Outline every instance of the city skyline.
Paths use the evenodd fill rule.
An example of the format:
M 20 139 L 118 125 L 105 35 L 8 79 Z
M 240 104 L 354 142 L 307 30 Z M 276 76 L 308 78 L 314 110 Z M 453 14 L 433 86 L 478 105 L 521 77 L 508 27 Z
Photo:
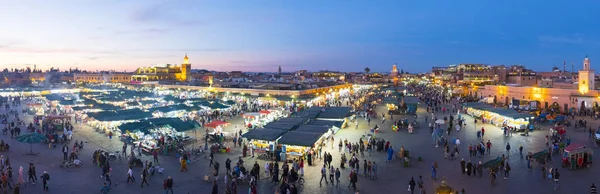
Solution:
M 192 68 L 225 71 L 241 70 L 258 72 L 263 71 L 275 72 L 280 65 L 286 71 L 305 69 L 311 71 L 330 70 L 359 72 L 368 67 L 374 72 L 389 72 L 392 64 L 397 63 L 399 69 L 410 72 L 425 72 L 436 66 L 464 63 L 481 63 L 493 65 L 508 65 L 521 64 L 535 70 L 549 71 L 554 65 L 562 69 L 563 61 L 567 62 L 567 71 L 573 63 L 577 71 L 585 54 L 589 55 L 594 68 L 594 57 L 600 55 L 600 29 L 594 20 L 600 16 L 594 9 L 600 7 L 600 2 L 588 0 L 575 4 L 564 2 L 529 1 L 525 2 L 513 1 L 488 3 L 476 1 L 450 2 L 437 2 L 434 7 L 425 2 L 383 1 L 376 4 L 367 2 L 324 2 L 320 1 L 278 2 L 245 1 L 239 2 L 192 1 L 113 1 L 34 1 L 26 3 L 15 1 L 2 2 L 7 9 L 0 12 L 0 22 L 6 30 L 0 32 L 0 65 L 4 68 L 25 68 L 24 63 L 44 69 L 55 67 L 63 69 L 76 68 L 91 70 L 133 71 L 138 67 L 154 64 L 181 63 L 185 53 L 189 54 Z

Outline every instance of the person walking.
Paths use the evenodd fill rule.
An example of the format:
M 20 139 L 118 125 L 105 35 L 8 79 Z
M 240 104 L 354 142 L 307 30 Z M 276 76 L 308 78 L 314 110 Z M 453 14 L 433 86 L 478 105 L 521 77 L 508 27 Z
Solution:
M 410 179 L 408 186 L 408 190 L 412 193 L 410 194 L 414 194 L 415 186 L 416 186 L 416 182 L 414 181 L 414 177 L 411 177 L 411 181 Z
M 510 154 L 510 151 L 511 147 L 509 143 L 507 142 L 506 148 L 507 156 L 508 158 Z
M 340 180 L 339 182 L 340 175 L 341 177 L 341 173 L 339 169 L 340 168 L 336 168 L 335 175 L 336 182 L 339 187 Z
M 157 166 L 158 164 L 159 166 L 158 155 L 158 150 L 154 149 L 153 154 L 152 152 L 153 156 L 153 160 Z
M 33 163 L 29 163 L 30 165 L 28 171 L 28 180 L 29 182 L 33 182 L 33 184 L 36 184 L 37 180 L 36 172 L 35 169 L 35 165 Z
M 554 168 L 552 171 L 552 175 L 553 173 L 552 178 L 554 179 L 555 185 L 554 190 L 555 188 L 555 190 L 559 188 L 559 179 L 560 175 L 558 169 Z
M 434 162 L 431 167 L 431 178 L 434 180 L 438 179 L 437 178 L 436 176 L 437 172 L 436 174 L 437 170 L 437 162 Z
M 376 179 L 378 178 L 377 173 L 377 166 L 375 162 L 373 160 L 372 167 L 372 174 L 371 179 Z
M 63 153 L 63 161 L 67 161 L 68 159 L 68 146 L 65 144 L 64 144 L 62 149 Z
M 334 184 L 335 172 L 336 171 L 334 167 L 332 166 L 330 166 L 329 173 L 330 183 L 331 181 L 332 185 Z
M 42 179 L 43 183 L 43 189 L 44 191 L 48 191 L 49 189 L 49 181 L 50 177 L 48 173 L 45 170 L 43 174 L 40 178 Z
M 141 188 L 143 188 L 145 182 L 147 186 L 149 185 L 147 181 L 147 174 L 148 176 L 147 168 L 143 170 L 141 176 L 142 180 L 141 184 Z
M 328 183 L 326 175 L 326 167 L 324 164 L 321 170 L 321 175 L 320 186 L 322 186 L 322 181 L 325 180 L 327 185 Z
M 130 166 L 127 173 L 127 178 L 128 176 L 127 181 L 128 184 L 131 180 L 131 182 L 135 182 L 135 179 L 133 175 L 132 167 Z
M 519 149 L 519 153 L 521 158 L 523 158 L 523 148 L 522 144 L 520 144 Z
M 486 151 L 488 155 L 489 153 L 490 155 L 491 151 L 492 144 L 489 139 L 486 144 Z
M 506 162 L 506 164 L 504 166 L 504 178 L 505 180 L 509 179 L 509 173 L 511 170 L 511 168 L 508 162 Z
M 109 172 L 107 172 L 104 177 L 106 182 L 108 183 L 108 184 L 109 189 L 112 185 L 112 183 Z M 105 184 L 106 186 L 106 183 Z
M 166 180 L 166 185 L 165 194 L 168 194 L 169 192 L 169 190 L 171 194 L 173 194 L 173 180 L 171 176 L 167 176 L 169 177 Z
M 463 175 L 466 173 L 466 163 L 464 159 L 465 158 L 462 158 L 460 163 L 461 171 Z

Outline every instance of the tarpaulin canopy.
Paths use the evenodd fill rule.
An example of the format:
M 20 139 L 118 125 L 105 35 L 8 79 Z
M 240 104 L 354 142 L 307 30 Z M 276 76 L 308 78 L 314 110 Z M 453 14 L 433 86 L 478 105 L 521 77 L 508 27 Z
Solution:
M 260 129 L 255 129 L 251 130 L 248 132 L 243 134 L 242 137 L 253 140 L 254 140 L 274 141 L 281 137 L 286 131 L 279 130 L 275 129 L 263 128 L 258 128 Z
M 299 127 L 294 131 L 301 132 L 305 132 L 316 133 L 323 134 L 327 133 L 330 129 L 331 127 L 326 126 L 310 125 L 303 125 Z
M 319 116 L 320 112 L 321 111 L 312 111 L 302 110 L 304 111 L 297 112 L 292 115 L 294 117 L 308 118 L 313 119 Z
M 326 107 L 319 115 L 317 118 L 318 119 L 343 119 L 349 116 L 352 109 L 350 108 L 352 107 Z M 318 108 L 322 108 L 322 111 L 324 107 L 316 107 Z
M 147 133 L 149 129 L 157 128 L 160 127 L 169 126 L 175 129 L 176 131 L 181 132 L 191 130 L 196 128 L 199 126 L 196 122 L 190 121 L 187 122 L 177 118 L 155 118 L 153 119 L 143 120 L 136 122 L 129 123 L 123 124 L 118 127 L 122 132 L 127 131 L 139 131 L 145 133 Z
M 223 109 L 231 107 L 217 102 L 203 101 L 202 102 L 194 103 L 193 104 L 200 106 L 209 107 L 207 108 L 214 109 Z
M 171 101 L 177 103 L 181 103 L 185 102 L 185 99 L 183 99 L 177 98 L 171 95 L 167 95 L 169 96 L 166 96 L 162 99 L 166 101 Z
M 143 105 L 158 103 L 157 102 L 159 101 L 153 100 L 142 100 L 138 102 Z
M 309 122 L 308 125 L 315 125 L 331 127 L 342 128 L 343 123 L 342 121 L 338 121 L 322 120 L 313 120 Z
M 128 110 L 106 111 L 99 112 L 93 113 L 88 113 L 88 116 L 100 121 L 112 121 L 133 120 L 138 120 L 152 117 L 152 114 L 139 109 L 128 109 Z
M 296 129 L 300 124 L 295 123 L 277 122 L 278 121 L 267 124 L 267 125 L 263 126 L 266 128 L 270 128 L 274 129 L 283 130 L 287 131 Z
M 196 107 L 188 106 L 184 104 L 176 104 L 178 105 L 167 106 L 151 108 L 152 109 L 147 109 L 151 112 L 155 112 L 156 111 L 165 113 L 169 112 L 178 111 L 197 111 L 202 109 L 200 107 Z
M 290 131 L 281 136 L 281 137 L 278 141 L 278 143 L 287 145 L 296 146 L 312 147 L 322 136 L 324 134 L 320 133 L 301 132 L 297 131 Z
M 203 126 L 207 127 L 212 128 L 217 128 L 218 126 L 230 124 L 228 122 L 220 121 L 216 120 L 218 121 L 215 121 L 208 123 Z
M 276 121 L 276 122 L 283 123 L 288 123 L 301 125 L 306 123 L 309 119 L 307 118 L 293 117 L 289 117 L 291 118 L 282 118 Z

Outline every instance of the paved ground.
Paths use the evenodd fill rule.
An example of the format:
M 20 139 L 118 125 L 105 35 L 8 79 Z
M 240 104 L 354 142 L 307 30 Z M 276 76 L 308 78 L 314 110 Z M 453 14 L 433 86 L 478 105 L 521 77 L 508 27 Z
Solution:
M 513 170 L 509 180 L 497 179 L 497 186 L 491 186 L 489 178 L 485 176 L 481 178 L 463 176 L 460 172 L 459 160 L 444 160 L 442 148 L 435 148 L 431 141 L 431 137 L 423 121 L 426 114 L 423 107 L 419 111 L 421 127 L 412 134 L 407 134 L 406 131 L 392 132 L 388 121 L 382 126 L 383 130 L 378 136 L 391 141 L 393 147 L 398 151 L 401 145 L 410 150 L 413 158 L 422 157 L 424 161 L 420 162 L 413 160 L 412 167 L 403 168 L 399 161 L 385 162 L 385 153 L 373 152 L 371 156 L 363 159 L 377 162 L 379 169 L 379 180 L 370 180 L 360 177 L 357 184 L 361 193 L 381 193 L 393 191 L 399 193 L 406 192 L 409 179 L 420 175 L 424 177 L 427 192 L 432 194 L 439 181 L 430 180 L 430 166 L 433 161 L 439 162 L 438 177 L 446 177 L 450 186 L 459 189 L 464 188 L 469 193 L 515 193 L 587 193 L 589 186 L 600 171 L 596 166 L 588 169 L 571 171 L 561 168 L 561 188 L 554 190 L 552 182 L 542 179 L 536 164 L 533 171 L 526 170 L 526 162 L 518 156 L 517 148 L 521 144 L 525 147 L 524 152 L 536 152 L 544 148 L 544 137 L 549 127 L 544 127 L 542 131 L 533 132 L 530 137 L 516 136 L 504 138 L 499 129 L 490 125 L 483 125 L 486 129 L 485 140 L 490 139 L 493 144 L 491 155 L 477 160 L 486 161 L 505 153 L 504 146 L 509 141 L 513 148 L 510 154 L 510 162 Z M 81 157 L 85 165 L 80 168 L 63 169 L 58 167 L 63 158 L 59 148 L 48 149 L 46 145 L 33 145 L 34 151 L 40 152 L 40 156 L 28 156 L 20 154 L 29 151 L 29 146 L 12 140 L 8 137 L 2 136 L 3 141 L 11 143 L 11 152 L 2 153 L 11 157 L 13 167 L 23 166 L 26 172 L 27 163 L 32 162 L 37 165 L 38 177 L 44 171 L 48 171 L 52 177 L 49 193 L 85 193 L 98 191 L 103 181 L 100 177 L 101 170 L 91 163 L 91 152 L 96 149 L 120 150 L 122 143 L 116 140 L 109 141 L 105 136 L 97 133 L 85 126 L 76 127 L 75 138 L 87 142 Z M 202 177 L 210 171 L 207 160 L 202 158 L 189 165 L 190 172 L 179 172 L 179 166 L 174 155 L 160 157 L 161 165 L 166 169 L 164 174 L 158 174 L 151 178 L 149 187 L 139 188 L 139 181 L 134 184 L 126 184 L 126 166 L 124 161 L 113 164 L 113 192 L 118 193 L 135 193 L 148 192 L 152 193 L 162 191 L 162 180 L 168 176 L 173 176 L 175 183 L 175 193 L 209 193 L 212 185 L 201 181 Z M 320 187 L 318 183 L 320 175 L 319 170 L 322 163 L 317 161 L 314 166 L 305 167 L 306 184 L 301 188 L 301 193 L 354 193 L 348 189 L 348 169 L 342 171 L 341 186 L 324 185 Z M 468 144 L 476 142 L 476 134 L 471 118 L 467 117 L 467 129 L 458 133 L 454 132 L 450 135 L 461 138 L 461 151 L 465 151 Z M 370 128 L 363 119 L 359 119 L 359 131 L 352 127 L 341 130 L 336 136 L 336 141 L 343 137 L 355 143 L 362 134 Z M 261 173 L 263 179 L 259 181 L 259 193 L 271 193 L 279 187 L 273 185 Z M 587 133 L 568 131 L 573 143 L 585 143 L 591 145 L 591 141 L 587 139 Z M 221 164 L 223 170 L 226 157 L 233 160 L 241 155 L 240 149 L 233 149 L 232 153 L 217 155 L 215 160 Z M 41 185 L 29 185 L 22 190 L 25 193 L 41 192 Z M 333 153 L 333 164 L 338 167 L 340 155 L 336 146 L 334 150 L 324 150 Z M 235 123 L 224 130 L 232 132 L 233 126 L 241 124 L 241 118 L 230 122 Z M 239 185 L 238 192 L 247 192 L 247 185 Z M 140 169 L 136 168 L 133 172 L 139 180 Z M 255 160 L 251 158 L 245 158 L 247 164 L 253 164 Z M 595 128 L 600 123 L 596 121 L 589 121 Z M 224 192 L 224 184 L 220 182 L 220 193 Z M 384 111 L 383 106 L 378 108 L 379 114 Z M 259 161 L 260 166 L 264 167 L 265 161 Z M 374 120 L 372 125 L 381 123 Z M 556 167 L 559 161 L 555 159 Z M 399 115 L 393 119 L 400 119 Z M 480 123 L 476 128 L 481 128 Z

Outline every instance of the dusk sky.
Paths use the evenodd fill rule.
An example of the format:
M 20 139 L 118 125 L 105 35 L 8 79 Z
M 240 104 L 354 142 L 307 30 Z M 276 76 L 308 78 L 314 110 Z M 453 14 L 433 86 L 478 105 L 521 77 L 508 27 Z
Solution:
M 444 66 L 460 63 L 508 64 L 522 64 L 535 70 L 549 71 L 552 66 L 560 66 L 566 59 L 568 70 L 573 62 L 576 69 L 580 67 L 584 56 L 588 54 L 592 62 L 592 68 L 600 68 L 600 42 L 600 0 L 565 1 L 551 0 L 518 0 L 492 1 L 472 0 L 450 1 L 393 1 L 275 0 L 177 1 L 135 0 L 0 0 L 0 68 L 20 68 L 35 64 L 44 69 L 52 66 L 64 69 L 77 67 L 90 70 L 134 70 L 138 67 L 169 63 L 180 63 L 186 51 L 194 69 L 258 71 L 276 71 L 281 64 L 283 71 L 310 70 L 362 71 L 366 66 L 375 72 L 389 72 L 392 64 L 397 63 L 399 68 L 411 72 L 422 72 L 430 70 L 432 66 Z

